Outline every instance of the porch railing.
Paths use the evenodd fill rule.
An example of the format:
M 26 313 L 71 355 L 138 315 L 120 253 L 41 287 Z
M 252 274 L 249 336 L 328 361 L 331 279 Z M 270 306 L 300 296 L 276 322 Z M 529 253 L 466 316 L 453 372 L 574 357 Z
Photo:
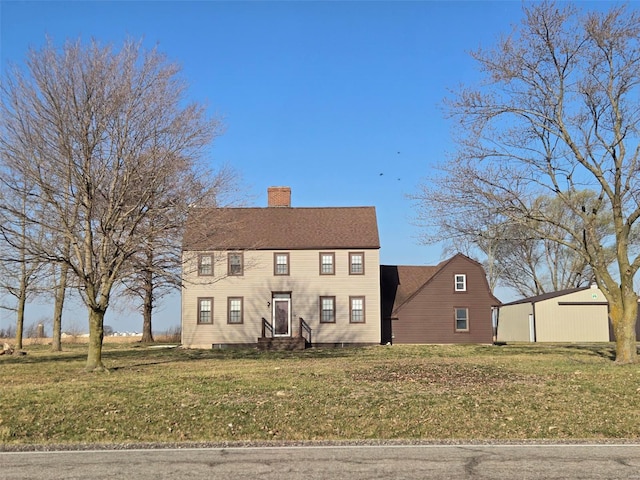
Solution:
M 302 337 L 310 344 L 312 343 L 312 330 L 301 316 L 299 319 L 299 336 Z M 263 316 L 262 320 L 261 335 L 264 338 L 274 337 L 273 326 Z
M 300 336 L 304 338 L 310 344 L 312 344 L 312 331 L 308 324 L 306 323 L 302 317 L 299 318 L 300 326 Z
M 263 317 L 262 320 L 262 338 L 263 338 L 267 337 L 266 333 L 269 332 L 269 337 L 273 337 L 273 328 L 271 324 Z

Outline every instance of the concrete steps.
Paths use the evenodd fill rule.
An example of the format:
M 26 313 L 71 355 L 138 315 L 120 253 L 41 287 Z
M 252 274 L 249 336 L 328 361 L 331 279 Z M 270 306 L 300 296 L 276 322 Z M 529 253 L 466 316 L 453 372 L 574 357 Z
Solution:
M 264 351 L 268 350 L 281 351 L 294 351 L 303 350 L 307 347 L 305 337 L 262 337 L 258 339 L 258 349 Z

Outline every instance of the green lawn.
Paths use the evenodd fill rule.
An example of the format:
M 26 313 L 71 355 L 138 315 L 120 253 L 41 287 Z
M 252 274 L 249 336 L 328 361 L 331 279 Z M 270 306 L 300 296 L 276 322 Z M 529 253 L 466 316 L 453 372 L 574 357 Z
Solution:
M 612 362 L 612 346 L 388 346 L 336 349 L 312 349 L 302 352 L 266 353 L 253 350 L 183 350 L 106 343 L 104 356 L 111 373 L 85 373 L 86 345 L 65 345 L 65 353 L 52 354 L 45 345 L 27 347 L 28 356 L 0 356 L 0 449 L 29 444 L 189 442 L 294 441 L 390 439 L 422 440 L 543 439 L 640 439 L 640 365 L 619 366 Z

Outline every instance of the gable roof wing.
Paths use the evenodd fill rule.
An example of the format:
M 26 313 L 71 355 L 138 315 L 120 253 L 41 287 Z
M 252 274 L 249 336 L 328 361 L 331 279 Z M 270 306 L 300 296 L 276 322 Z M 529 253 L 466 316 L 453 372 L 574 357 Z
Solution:
M 439 270 L 438 266 L 402 266 L 381 265 L 381 287 L 383 294 L 383 307 L 387 317 L 392 317 L 402 305 L 415 295 Z
M 387 303 L 385 312 L 389 318 L 394 315 L 406 304 L 428 285 L 440 272 L 444 271 L 447 265 L 457 258 L 462 258 L 480 267 L 484 272 L 484 269 L 480 263 L 461 253 L 458 253 L 450 258 L 441 262 L 435 266 L 381 266 L 381 281 L 384 297 L 382 301 Z M 492 293 L 491 295 L 498 306 L 501 302 Z
M 183 240 L 183 251 L 266 249 L 271 250 L 322 249 L 338 249 L 342 248 L 359 249 L 379 249 L 380 245 L 375 207 L 335 207 L 313 208 L 267 207 L 265 208 L 201 208 L 193 209 L 188 217 Z

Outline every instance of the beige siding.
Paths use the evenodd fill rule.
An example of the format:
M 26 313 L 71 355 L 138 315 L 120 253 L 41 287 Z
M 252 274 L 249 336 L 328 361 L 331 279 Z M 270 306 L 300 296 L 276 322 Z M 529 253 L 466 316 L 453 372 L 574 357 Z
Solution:
M 244 252 L 244 276 L 227 277 L 226 252 L 217 252 L 213 277 L 198 277 L 195 273 L 196 252 L 186 252 L 184 256 L 184 271 L 185 285 L 182 292 L 182 332 L 184 345 L 193 348 L 210 348 L 215 344 L 254 344 L 261 334 L 262 318 L 271 321 L 272 315 L 271 308 L 272 292 L 291 292 L 292 334 L 297 335 L 299 316 L 312 328 L 312 343 L 379 343 L 381 338 L 379 264 L 379 250 L 365 250 L 365 275 L 349 275 L 349 252 L 363 249 L 335 250 L 335 275 L 319 275 L 319 252 L 332 250 L 317 250 L 277 250 L 289 253 L 290 272 L 289 276 L 274 276 L 274 250 Z M 319 296 L 336 296 L 336 324 L 319 324 Z M 227 324 L 227 297 L 244 297 L 244 323 L 239 325 Z M 197 325 L 197 301 L 198 297 L 213 297 L 213 325 Z M 350 324 L 349 319 L 349 296 L 365 296 L 365 324 Z
M 500 307 L 497 341 L 530 341 L 529 314 L 535 314 L 535 342 L 604 342 L 609 341 L 609 333 L 608 310 L 607 305 L 602 305 L 606 300 L 602 292 L 596 288 L 591 288 L 543 300 L 538 300 L 534 305 L 529 302 Z
M 497 334 L 497 341 L 502 342 L 530 342 L 530 324 L 529 317 L 533 312 L 533 305 L 528 302 L 524 303 L 502 306 L 499 309 L 499 314 Z
M 605 297 L 599 289 L 592 288 L 536 303 L 536 341 L 541 342 L 605 342 L 609 340 L 608 310 L 606 305 L 559 305 L 559 303 L 587 303 L 606 302 Z

